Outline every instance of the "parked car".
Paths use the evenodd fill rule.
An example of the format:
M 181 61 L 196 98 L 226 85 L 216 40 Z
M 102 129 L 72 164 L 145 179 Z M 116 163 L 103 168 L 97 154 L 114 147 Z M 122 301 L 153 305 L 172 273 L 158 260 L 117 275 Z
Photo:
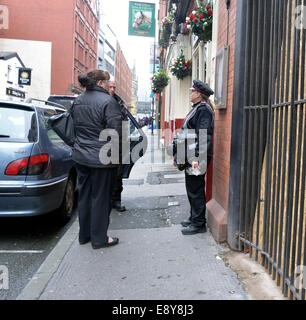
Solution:
M 74 206 L 77 175 L 72 156 L 72 151 L 48 125 L 48 119 L 54 114 L 65 112 L 64 108 L 29 103 L 5 101 L 0 100 L 0 217 L 25 216 L 34 216 L 54 211 L 62 221 L 66 222 L 71 218 Z M 139 149 L 139 157 L 143 156 L 147 147 L 147 138 L 135 119 L 128 110 L 125 110 L 129 121 L 130 155 L 130 159 L 133 150 L 139 143 L 143 142 L 143 147 Z M 134 164 L 131 160 L 130 163 L 124 165 L 123 178 L 128 179 Z
M 33 216 L 55 211 L 59 219 L 66 222 L 71 218 L 75 199 L 76 181 L 76 172 L 72 158 L 72 151 L 47 124 L 50 116 L 66 111 L 62 108 L 28 103 L 0 101 L 0 216 Z

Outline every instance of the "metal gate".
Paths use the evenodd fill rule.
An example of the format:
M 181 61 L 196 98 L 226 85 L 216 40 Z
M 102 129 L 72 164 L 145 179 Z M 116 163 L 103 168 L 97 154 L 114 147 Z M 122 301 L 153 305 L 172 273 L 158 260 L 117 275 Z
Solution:
M 245 29 L 244 80 L 241 86 L 244 96 L 241 175 L 240 188 L 239 241 L 240 249 L 248 253 L 263 265 L 282 289 L 284 295 L 294 299 L 305 300 L 306 278 L 306 222 L 305 199 L 306 151 L 305 138 L 306 112 L 305 107 L 306 99 L 305 76 L 306 72 L 305 55 L 305 45 L 306 23 L 305 18 L 306 0 L 245 0 L 246 22 Z

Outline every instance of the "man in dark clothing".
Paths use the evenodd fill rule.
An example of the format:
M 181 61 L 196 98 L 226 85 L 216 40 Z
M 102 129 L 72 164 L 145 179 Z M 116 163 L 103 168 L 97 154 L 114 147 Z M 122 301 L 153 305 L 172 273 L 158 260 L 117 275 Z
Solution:
M 112 204 L 113 208 L 120 212 L 122 212 L 126 211 L 126 207 L 121 204 L 121 194 L 123 190 L 123 166 L 119 165 L 117 170 L 117 174 L 115 179 L 114 184 L 112 195 Z M 122 119 L 123 121 L 127 121 L 127 116 L 125 112 L 125 105 L 123 100 L 115 93 L 116 89 L 116 85 L 115 81 L 110 81 L 109 86 L 109 93 L 119 104 L 121 108 L 122 115 Z

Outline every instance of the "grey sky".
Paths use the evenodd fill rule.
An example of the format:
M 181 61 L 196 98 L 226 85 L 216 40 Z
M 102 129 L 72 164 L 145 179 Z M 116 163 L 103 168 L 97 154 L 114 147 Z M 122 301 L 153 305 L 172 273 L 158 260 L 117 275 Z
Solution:
M 101 4 L 102 14 L 101 19 L 105 19 L 105 22 L 110 25 L 112 29 L 115 33 L 120 44 L 122 50 L 131 69 L 132 69 L 135 60 L 137 76 L 138 74 L 139 85 L 138 96 L 140 100 L 148 100 L 151 92 L 150 67 L 149 63 L 150 61 L 150 46 L 154 39 L 152 38 L 128 36 L 129 0 L 100 0 Z M 143 0 L 138 2 L 156 3 L 156 18 L 158 14 L 158 0 Z M 156 32 L 156 39 L 158 38 Z

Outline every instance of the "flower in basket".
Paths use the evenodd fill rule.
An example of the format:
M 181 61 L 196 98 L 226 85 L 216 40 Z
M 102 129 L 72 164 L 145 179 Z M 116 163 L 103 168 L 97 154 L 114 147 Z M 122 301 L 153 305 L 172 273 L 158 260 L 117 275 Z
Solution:
M 172 14 L 170 14 L 170 15 L 164 18 L 163 17 L 162 24 L 161 32 L 160 36 L 159 43 L 161 47 L 165 48 L 168 46 L 171 33 L 171 30 L 174 19 Z
M 161 70 L 160 70 L 153 75 L 152 80 L 152 89 L 154 93 L 160 94 L 163 90 L 168 84 L 170 79 L 170 77 L 168 77 L 165 71 Z
M 170 14 L 170 16 L 168 16 L 162 19 L 162 25 L 165 26 L 166 26 L 172 23 L 173 22 L 173 18 Z
M 187 18 L 186 16 L 186 21 L 185 21 L 188 29 L 197 36 L 198 36 L 200 40 L 207 42 L 207 41 L 211 41 L 212 37 L 212 33 L 213 13 L 213 5 L 210 3 L 204 3 L 201 1 L 198 9 L 193 11 Z
M 184 55 L 182 51 L 181 53 L 177 59 L 176 59 L 171 67 L 170 72 L 171 70 L 172 75 L 176 76 L 179 80 L 184 78 L 192 74 L 192 63 L 191 59 L 188 59 L 186 60 Z

